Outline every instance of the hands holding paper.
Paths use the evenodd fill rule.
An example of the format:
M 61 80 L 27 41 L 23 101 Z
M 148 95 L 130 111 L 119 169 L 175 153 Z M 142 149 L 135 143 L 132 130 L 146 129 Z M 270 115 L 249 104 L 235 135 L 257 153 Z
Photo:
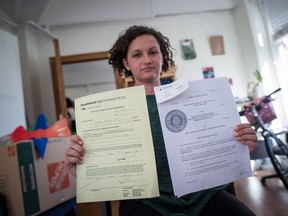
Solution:
M 69 147 L 66 152 L 65 158 L 65 162 L 66 170 L 71 174 L 76 177 L 76 164 L 80 164 L 83 162 L 83 158 L 85 155 L 82 139 L 77 135 L 72 135 L 71 138 L 71 143 Z M 234 127 L 235 135 L 235 139 L 242 142 L 244 145 L 248 145 L 250 154 L 252 152 L 256 149 L 258 145 L 257 141 L 257 137 L 253 128 L 251 128 L 251 125 L 247 123 L 243 123 L 238 125 Z
M 209 80 L 192 81 L 178 80 L 168 85 L 154 87 L 159 113 L 172 181 L 175 196 L 180 197 L 189 193 L 211 188 L 232 182 L 252 175 L 249 153 L 257 147 L 257 137 L 255 132 L 248 123 L 242 125 L 230 87 L 226 78 L 217 78 Z M 249 147 L 241 145 L 241 143 Z
M 113 90 L 101 93 L 94 94 L 75 99 L 75 108 L 77 132 L 78 136 L 71 136 L 71 146 L 67 149 L 65 162 L 66 168 L 72 175 L 77 176 L 77 185 L 76 190 L 77 198 L 77 202 L 85 202 L 111 200 L 148 198 L 159 196 L 158 184 L 153 144 L 148 112 L 147 106 L 145 98 L 144 86 L 128 88 L 118 90 Z
M 81 138 L 77 135 L 72 135 L 71 138 L 71 143 L 69 147 L 66 151 L 65 160 L 65 166 L 67 171 L 75 177 L 76 177 L 76 164 L 80 164 L 83 163 L 83 157 L 85 153 L 84 154 L 83 142 Z
M 257 146 L 257 137 L 255 132 L 248 123 L 242 124 L 230 94 L 225 95 L 225 80 L 219 79 L 205 89 L 201 86 L 201 82 L 195 82 L 189 86 L 180 82 L 175 82 L 175 86 L 166 86 L 156 92 L 156 98 L 161 99 L 158 106 L 170 169 L 175 195 L 180 196 L 193 192 L 213 187 L 252 175 L 249 161 L 248 148 L 251 153 Z M 149 135 L 149 121 L 144 131 L 141 122 L 149 118 L 141 116 L 140 108 L 148 105 L 139 106 L 140 102 L 145 100 L 143 91 L 141 94 L 142 100 L 137 103 L 131 102 L 133 98 L 140 98 L 135 96 L 122 95 L 115 97 L 116 92 L 111 93 L 108 92 L 98 95 L 93 95 L 76 100 L 78 107 L 78 122 L 77 130 L 82 134 L 71 137 L 71 144 L 66 153 L 65 162 L 66 168 L 70 173 L 78 178 L 77 184 L 79 200 L 85 201 L 87 197 L 87 192 L 91 193 L 91 200 L 96 191 L 107 191 L 106 187 L 108 180 L 114 194 L 101 199 L 109 200 L 114 198 L 121 199 L 129 199 L 134 190 L 148 191 L 149 187 L 139 188 L 139 183 L 151 178 L 143 173 L 145 169 L 151 171 L 147 162 L 155 159 L 153 149 L 149 153 L 144 150 L 148 142 L 152 146 L 152 138 L 148 140 L 142 139 L 150 136 L 140 134 L 146 131 Z M 127 194 L 126 188 L 132 184 L 135 188 Z M 124 91 L 136 92 L 141 88 L 129 88 Z M 76 165 L 83 163 L 80 170 Z M 239 142 L 249 147 L 245 149 Z M 84 141 L 86 151 L 84 160 Z M 228 170 L 231 175 L 226 175 Z M 107 100 L 104 94 L 108 94 Z M 123 89 L 120 93 L 125 94 Z M 208 182 L 207 179 L 214 179 Z M 155 171 L 156 167 L 151 170 Z
M 257 136 L 254 129 L 253 129 L 249 123 L 243 123 L 234 127 L 235 135 L 234 133 L 235 140 L 239 141 L 245 145 L 247 145 L 249 149 L 249 153 L 253 152 L 258 146 L 258 141 Z

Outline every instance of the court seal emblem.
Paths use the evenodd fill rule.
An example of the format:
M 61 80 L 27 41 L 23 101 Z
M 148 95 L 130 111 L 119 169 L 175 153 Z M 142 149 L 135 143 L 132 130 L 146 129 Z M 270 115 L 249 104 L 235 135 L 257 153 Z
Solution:
M 183 112 L 179 110 L 172 110 L 166 115 L 165 119 L 165 123 L 167 128 L 172 132 L 176 133 L 180 132 L 185 129 L 185 128 L 187 125 L 187 117 L 184 112 Z

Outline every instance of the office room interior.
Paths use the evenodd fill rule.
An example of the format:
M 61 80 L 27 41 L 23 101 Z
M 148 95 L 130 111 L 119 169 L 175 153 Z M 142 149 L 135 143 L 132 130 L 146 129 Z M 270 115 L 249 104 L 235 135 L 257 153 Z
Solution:
M 203 68 L 213 68 L 214 77 L 226 77 L 230 80 L 230 84 L 238 109 L 247 102 L 250 97 L 255 95 L 254 86 L 257 82 L 255 75 L 256 70 L 260 71 L 263 78 L 263 95 L 266 95 L 281 87 L 273 104 L 277 117 L 273 122 L 273 128 L 277 131 L 284 131 L 288 129 L 288 87 L 287 83 L 288 75 L 288 1 L 273 0 L 273 4 L 268 0 L 182 0 L 178 1 L 168 0 L 102 0 L 88 1 L 50 0 L 36 1 L 15 0 L 0 2 L 0 100 L 0 137 L 9 134 L 20 125 L 24 126 L 27 130 L 33 128 L 39 114 L 43 114 L 47 117 L 48 125 L 53 125 L 59 118 L 57 107 L 58 98 L 55 94 L 55 84 L 53 80 L 50 61 L 59 52 L 61 57 L 86 54 L 106 52 L 110 49 L 120 32 L 132 25 L 144 25 L 153 27 L 169 38 L 172 46 L 175 50 L 174 57 L 176 68 L 175 75 L 176 79 L 195 80 L 204 79 Z M 107 59 L 95 61 L 85 61 L 80 63 L 62 64 L 63 85 L 65 96 L 74 99 L 89 94 L 116 89 L 114 72 Z M 196 55 L 193 59 L 185 59 L 181 45 L 182 41 L 191 41 Z M 221 45 L 224 51 L 219 54 L 212 54 L 212 46 L 209 39 L 215 36 L 220 36 L 223 40 Z M 277 20 L 277 16 L 286 16 L 286 19 Z M 241 117 L 242 121 L 246 121 L 245 117 Z

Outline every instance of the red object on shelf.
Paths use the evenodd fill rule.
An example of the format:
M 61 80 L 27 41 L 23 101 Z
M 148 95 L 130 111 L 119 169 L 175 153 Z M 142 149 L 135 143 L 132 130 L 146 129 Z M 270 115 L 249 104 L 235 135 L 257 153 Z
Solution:
M 67 118 L 62 118 L 57 121 L 50 127 L 46 129 L 40 129 L 33 131 L 26 131 L 24 127 L 22 126 L 17 127 L 10 135 L 12 142 L 15 142 L 23 140 L 28 140 L 32 138 L 38 139 L 44 137 L 50 138 L 55 137 L 64 137 L 71 136 L 71 132 L 68 126 L 68 123 Z

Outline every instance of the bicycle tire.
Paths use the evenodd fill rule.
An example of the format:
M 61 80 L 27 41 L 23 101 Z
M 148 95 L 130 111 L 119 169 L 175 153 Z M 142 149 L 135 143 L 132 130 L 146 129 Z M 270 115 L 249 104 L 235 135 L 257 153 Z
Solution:
M 274 140 L 277 144 L 278 145 L 283 146 L 281 145 L 285 146 L 285 144 L 278 138 L 273 134 L 271 133 L 266 133 L 268 134 L 264 135 L 265 144 L 267 152 L 275 171 L 276 171 L 276 175 L 269 176 L 265 177 L 263 177 L 261 181 L 264 185 L 267 178 L 270 178 L 278 176 L 284 185 L 287 190 L 288 190 L 288 181 L 286 178 L 288 175 L 288 173 L 286 169 L 284 168 L 279 160 L 276 156 L 277 156 L 273 150 L 273 142 Z M 288 146 L 284 147 L 285 148 Z

